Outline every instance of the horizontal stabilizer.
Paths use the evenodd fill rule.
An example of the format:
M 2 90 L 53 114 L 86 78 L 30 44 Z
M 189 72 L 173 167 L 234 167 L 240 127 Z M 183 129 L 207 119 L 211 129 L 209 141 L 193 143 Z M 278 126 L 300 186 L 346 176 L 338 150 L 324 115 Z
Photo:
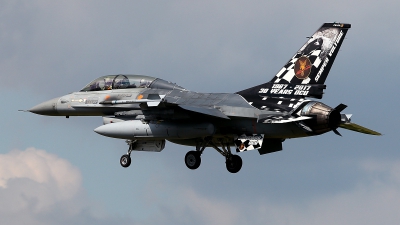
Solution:
M 199 107 L 184 105 L 179 105 L 180 108 L 190 111 L 207 115 L 221 118 L 226 119 L 231 119 L 223 113 L 217 109 L 213 108 Z
M 339 125 L 339 127 L 350 130 L 366 134 L 375 135 L 381 135 L 381 133 L 374 131 L 359 125 L 354 123 L 343 123 Z

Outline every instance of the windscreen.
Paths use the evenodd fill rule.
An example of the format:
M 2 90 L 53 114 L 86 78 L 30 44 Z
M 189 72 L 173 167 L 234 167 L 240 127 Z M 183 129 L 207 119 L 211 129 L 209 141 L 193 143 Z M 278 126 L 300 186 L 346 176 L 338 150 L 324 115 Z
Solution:
M 111 90 L 118 89 L 141 88 L 146 88 L 150 86 L 150 85 L 155 79 L 156 78 L 147 76 L 139 75 L 106 75 L 108 76 L 103 76 L 94 80 L 87 85 L 81 90 L 82 92 L 95 91 Z

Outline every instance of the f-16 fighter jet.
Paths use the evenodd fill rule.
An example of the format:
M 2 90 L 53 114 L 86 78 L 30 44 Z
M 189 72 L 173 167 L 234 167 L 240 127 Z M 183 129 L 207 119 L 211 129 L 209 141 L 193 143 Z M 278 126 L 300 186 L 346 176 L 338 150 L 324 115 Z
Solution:
M 80 91 L 47 101 L 35 106 L 28 111 L 41 115 L 60 116 L 102 116 L 104 125 L 97 127 L 94 131 L 101 135 L 114 138 L 125 139 L 129 146 L 128 152 L 120 158 L 120 164 L 127 168 L 131 163 L 131 151 L 150 151 L 159 152 L 164 149 L 166 140 L 181 145 L 194 146 L 196 150 L 188 151 L 184 158 L 186 166 L 193 171 L 201 165 L 201 156 L 206 147 L 210 147 L 219 152 L 225 159 L 227 171 L 235 174 L 242 168 L 242 159 L 237 153 L 256 149 L 261 155 L 282 150 L 282 142 L 286 139 L 318 135 L 332 131 L 339 136 L 338 127 L 373 135 L 381 135 L 379 133 L 350 122 L 351 115 L 340 113 L 348 106 L 341 104 L 333 108 L 314 99 L 322 99 L 326 79 L 343 41 L 351 25 L 340 23 L 326 23 L 321 26 L 270 81 L 235 93 L 198 93 L 159 78 L 140 75 L 127 75 L 123 74 L 103 76 L 91 82 Z

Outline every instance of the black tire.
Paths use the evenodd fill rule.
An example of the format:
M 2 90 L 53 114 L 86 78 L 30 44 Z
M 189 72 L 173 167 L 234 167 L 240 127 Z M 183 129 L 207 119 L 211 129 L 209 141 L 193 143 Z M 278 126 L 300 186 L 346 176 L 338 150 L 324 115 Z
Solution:
M 228 171 L 232 173 L 236 173 L 239 172 L 242 166 L 242 160 L 240 156 L 236 155 L 231 155 L 226 161 L 226 167 Z
M 188 168 L 193 170 L 198 168 L 200 166 L 201 162 L 200 152 L 194 151 L 189 151 L 185 156 L 185 163 Z
M 125 168 L 130 166 L 131 162 L 131 160 L 130 155 L 126 154 L 124 155 L 122 155 L 120 159 L 120 163 L 122 167 L 126 167 Z

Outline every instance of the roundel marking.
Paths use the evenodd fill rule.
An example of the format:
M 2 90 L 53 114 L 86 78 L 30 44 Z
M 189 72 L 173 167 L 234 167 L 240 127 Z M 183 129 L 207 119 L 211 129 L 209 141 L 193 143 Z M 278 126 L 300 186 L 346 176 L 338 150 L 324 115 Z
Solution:
M 301 56 L 296 62 L 294 68 L 295 76 L 299 79 L 307 79 L 311 71 L 312 66 L 310 61 L 308 57 L 304 56 Z

